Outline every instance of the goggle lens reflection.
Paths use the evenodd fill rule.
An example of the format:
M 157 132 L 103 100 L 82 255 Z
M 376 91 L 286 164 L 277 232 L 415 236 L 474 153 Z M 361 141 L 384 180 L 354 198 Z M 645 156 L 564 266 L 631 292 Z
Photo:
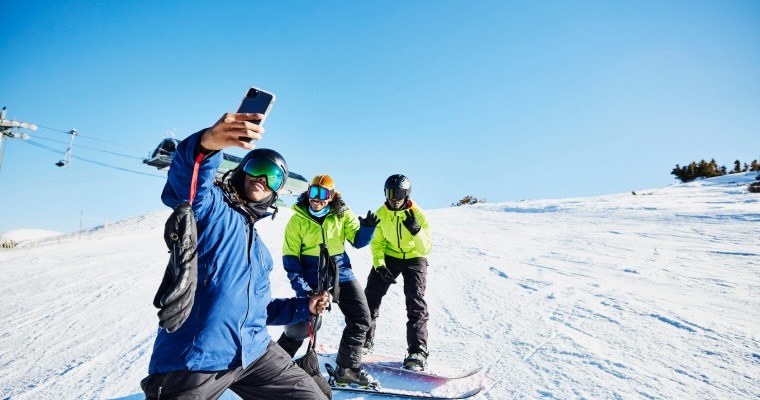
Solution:
M 316 186 L 310 186 L 308 194 L 310 199 L 327 200 L 332 195 L 332 191 L 322 187 Z
M 267 186 L 275 192 L 283 187 L 285 179 L 284 171 L 276 164 L 272 161 L 266 158 L 252 158 L 247 162 L 243 168 L 244 172 L 254 177 L 265 176 L 267 180 Z

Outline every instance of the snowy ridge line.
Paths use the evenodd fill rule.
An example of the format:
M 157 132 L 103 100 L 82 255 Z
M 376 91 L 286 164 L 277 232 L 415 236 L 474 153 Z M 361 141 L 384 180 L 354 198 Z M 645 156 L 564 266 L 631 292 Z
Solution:
M 97 226 L 89 229 L 36 239 L 29 239 L 17 241 L 16 248 L 27 248 L 51 244 L 66 243 L 74 241 L 85 240 L 90 237 L 97 236 L 103 233 L 112 234 L 125 230 L 132 230 L 139 229 L 138 226 L 152 221 L 153 218 L 160 217 L 164 215 L 168 216 L 170 212 L 160 211 L 141 216 L 133 217 L 125 220 L 112 222 Z

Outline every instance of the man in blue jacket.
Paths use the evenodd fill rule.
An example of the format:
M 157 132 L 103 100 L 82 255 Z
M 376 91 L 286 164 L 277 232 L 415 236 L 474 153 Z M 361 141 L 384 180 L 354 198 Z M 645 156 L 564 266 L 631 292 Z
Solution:
M 254 228 L 255 222 L 267 216 L 277 197 L 287 178 L 287 166 L 283 158 L 273 150 L 253 149 L 252 141 L 260 140 L 264 128 L 253 122 L 265 117 L 260 114 L 226 114 L 212 127 L 193 134 L 178 145 L 162 195 L 163 203 L 173 208 L 184 202 L 191 202 L 198 230 L 197 251 L 198 277 L 194 300 L 189 316 L 183 324 L 171 332 L 159 328 L 149 366 L 149 376 L 142 380 L 141 385 L 147 399 L 217 399 L 228 388 L 244 399 L 326 399 L 324 395 L 309 375 L 293 363 L 290 356 L 270 338 L 266 325 L 286 325 L 308 320 L 310 315 L 322 313 L 327 304 L 326 293 L 304 298 L 272 299 L 269 278 L 273 265 L 271 255 Z M 222 159 L 220 149 L 236 146 L 251 150 L 237 168 L 227 173 L 221 182 L 215 183 L 215 175 Z

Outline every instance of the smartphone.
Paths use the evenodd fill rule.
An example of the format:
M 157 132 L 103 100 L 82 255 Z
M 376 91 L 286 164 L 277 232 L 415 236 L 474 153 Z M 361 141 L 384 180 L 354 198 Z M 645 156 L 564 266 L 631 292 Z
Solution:
M 251 121 L 262 126 L 275 100 L 275 95 L 266 91 L 253 87 L 251 87 L 247 92 L 241 103 L 237 113 L 260 113 L 265 115 L 264 119 L 260 120 Z M 250 139 L 244 139 L 250 142 Z

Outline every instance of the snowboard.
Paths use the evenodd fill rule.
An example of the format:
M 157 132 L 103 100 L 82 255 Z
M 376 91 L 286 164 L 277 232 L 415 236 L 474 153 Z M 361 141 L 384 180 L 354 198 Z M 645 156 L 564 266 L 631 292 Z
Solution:
M 403 360 L 397 357 L 373 353 L 362 357 L 362 366 L 367 370 L 377 370 L 381 369 L 393 371 L 397 371 L 398 375 L 412 374 L 430 381 L 439 381 L 443 383 L 446 381 L 467 378 L 479 374 L 483 368 L 476 368 L 452 374 L 440 374 L 429 371 L 414 371 L 403 368 Z M 331 346 L 320 344 L 315 349 L 318 355 L 322 358 L 331 360 L 334 365 L 338 350 Z
M 474 370 L 453 376 L 444 376 L 424 371 L 413 371 L 402 368 L 402 360 L 379 354 L 371 354 L 363 357 L 362 365 L 367 372 L 380 382 L 380 388 L 363 388 L 351 386 L 337 386 L 331 378 L 331 387 L 334 392 L 348 391 L 349 392 L 362 393 L 376 397 L 417 399 L 421 398 L 430 399 L 465 399 L 476 395 L 484 389 L 483 380 L 479 369 Z M 334 368 L 337 350 L 329 346 L 321 345 L 316 348 L 320 361 L 325 368 L 330 378 L 334 376 Z

